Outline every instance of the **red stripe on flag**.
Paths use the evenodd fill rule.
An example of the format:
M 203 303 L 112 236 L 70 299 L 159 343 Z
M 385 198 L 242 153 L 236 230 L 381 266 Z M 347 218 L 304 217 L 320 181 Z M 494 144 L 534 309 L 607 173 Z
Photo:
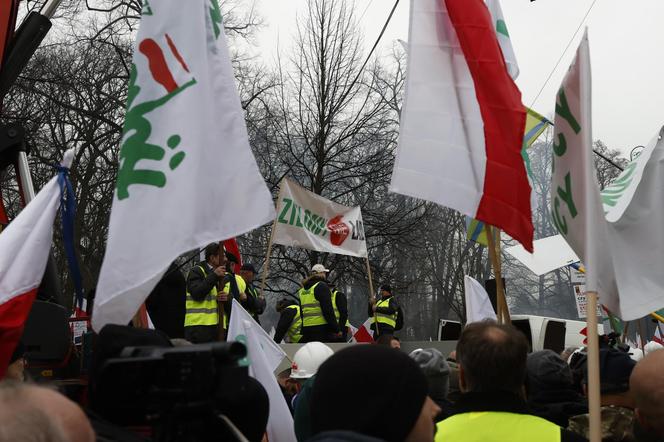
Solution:
M 0 380 L 4 377 L 12 354 L 23 333 L 24 325 L 30 311 L 37 292 L 37 287 L 35 289 L 13 298 L 7 302 L 0 305 Z
M 487 160 L 483 193 L 476 215 L 478 220 L 500 228 L 522 244 L 527 251 L 533 252 L 533 228 L 531 214 L 529 185 L 525 167 L 521 154 L 526 117 L 525 109 L 521 102 L 521 93 L 508 73 L 488 9 L 482 0 L 445 0 L 450 20 L 454 27 L 472 77 L 484 125 Z
M 231 238 L 223 241 L 223 243 L 225 250 L 235 256 L 237 260 L 237 264 L 234 265 L 233 272 L 237 274 L 240 270 L 242 265 L 242 259 L 238 244 L 235 238 Z

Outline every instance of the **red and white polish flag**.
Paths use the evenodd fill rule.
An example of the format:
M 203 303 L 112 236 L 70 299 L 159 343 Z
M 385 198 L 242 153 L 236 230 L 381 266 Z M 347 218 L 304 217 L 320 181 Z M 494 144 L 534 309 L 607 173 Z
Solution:
M 46 267 L 51 246 L 54 221 L 60 205 L 60 188 L 57 175 L 49 181 L 35 197 L 19 214 L 0 235 L 0 378 L 4 377 L 8 363 L 16 345 L 22 336 L 24 325 L 30 311 Z M 69 168 L 74 156 L 74 148 L 65 153 L 62 166 Z
M 530 202 L 530 187 L 521 153 L 526 116 L 520 92 L 508 73 L 489 11 L 482 0 L 411 0 L 407 76 L 396 159 L 390 191 L 435 202 L 502 229 L 532 252 L 533 229 Z
M 373 337 L 373 333 L 370 328 L 371 324 L 375 321 L 374 317 L 369 317 L 358 329 L 354 328 L 351 324 L 351 337 L 349 342 L 366 343 L 370 343 L 374 341 Z

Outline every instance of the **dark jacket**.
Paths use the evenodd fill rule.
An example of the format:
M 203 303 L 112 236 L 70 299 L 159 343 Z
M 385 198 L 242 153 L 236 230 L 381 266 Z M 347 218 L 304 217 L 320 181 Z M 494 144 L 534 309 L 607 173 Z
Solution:
M 468 392 L 462 394 L 459 398 L 454 407 L 454 414 L 459 414 L 473 412 L 501 412 L 521 414 L 531 414 L 525 401 L 519 396 L 513 393 L 507 392 Z M 561 427 L 561 442 L 579 442 L 586 441 L 586 439 Z
M 189 273 L 186 284 L 187 290 L 194 300 L 199 302 L 204 300 L 207 295 L 218 282 L 219 278 L 208 263 L 204 261 L 202 261 L 192 268 Z M 204 276 L 201 266 L 206 271 Z
M 296 309 L 290 308 L 284 308 L 280 313 L 280 317 L 275 331 L 274 340 L 277 343 L 281 343 L 288 331 L 297 313 Z M 295 304 L 295 302 L 292 303 Z
M 303 337 L 323 334 L 338 333 L 340 329 L 335 317 L 331 299 L 331 292 L 326 282 L 323 278 L 317 276 L 313 276 L 303 280 L 303 288 L 307 290 L 318 283 L 314 290 L 314 296 L 318 303 L 319 301 L 323 316 L 328 324 L 317 326 L 303 327 L 302 330 Z
M 578 415 L 588 413 L 588 409 L 587 404 L 582 397 L 572 389 L 565 389 L 557 391 L 546 390 L 530 392 L 528 402 L 529 407 L 533 415 L 541 417 L 562 427 L 567 428 L 569 418 Z
M 385 334 L 383 333 L 392 334 L 396 330 L 401 330 L 403 326 L 403 311 L 394 297 L 393 295 L 385 299 L 389 299 L 389 305 L 386 307 L 378 307 L 375 312 L 390 315 L 397 313 L 396 326 L 393 328 L 385 324 L 381 323 L 378 324 L 380 334 Z M 374 312 L 371 303 L 368 304 L 368 316 L 374 316 Z M 375 331 L 376 324 L 372 321 L 370 328 Z M 376 302 L 384 301 L 383 297 Z
M 165 332 L 171 339 L 178 338 L 184 338 L 184 327 L 186 284 L 185 278 L 173 262 L 162 278 L 157 284 L 146 300 L 146 307 L 156 329 Z
M 259 292 L 251 283 L 247 283 L 246 290 L 247 300 L 242 304 L 245 309 L 249 312 L 256 321 L 260 324 L 259 317 L 265 310 L 266 303 L 265 299 L 260 297 Z
M 337 291 L 335 302 L 338 311 L 340 316 L 339 321 L 339 326 L 340 330 L 344 333 L 344 338 L 347 332 L 346 328 L 346 324 L 348 319 L 348 314 L 347 299 L 346 294 L 340 291 Z

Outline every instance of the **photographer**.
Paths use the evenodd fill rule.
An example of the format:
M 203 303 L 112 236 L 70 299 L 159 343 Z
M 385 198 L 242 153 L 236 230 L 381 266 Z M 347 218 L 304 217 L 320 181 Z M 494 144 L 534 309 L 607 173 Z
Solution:
M 184 326 L 184 335 L 187 340 L 193 343 L 203 343 L 217 341 L 219 336 L 219 323 L 218 302 L 227 302 L 228 294 L 223 292 L 219 293 L 217 289 L 218 282 L 226 276 L 226 260 L 217 243 L 212 243 L 205 247 L 205 261 L 200 262 L 190 270 L 187 280 L 186 306 Z

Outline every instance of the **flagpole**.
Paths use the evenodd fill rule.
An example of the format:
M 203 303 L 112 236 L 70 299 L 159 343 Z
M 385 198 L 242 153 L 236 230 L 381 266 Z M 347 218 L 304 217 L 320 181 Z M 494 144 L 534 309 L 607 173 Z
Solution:
M 267 250 L 266 258 L 262 274 L 261 282 L 260 295 L 261 298 L 264 298 L 264 290 L 269 269 L 272 245 L 273 245 L 273 239 L 277 221 L 277 216 L 275 216 L 272 226 L 269 240 Z M 283 183 L 286 178 L 283 178 L 279 185 L 279 191 L 277 197 L 277 211 L 280 199 L 281 200 L 283 185 Z
M 587 292 L 587 313 L 586 318 L 587 322 L 588 354 L 588 399 L 590 419 L 589 425 L 590 435 L 589 442 L 601 442 L 601 420 L 600 397 L 599 349 L 599 340 L 597 331 L 598 327 L 597 314 L 597 292 Z
M 224 342 L 226 339 L 226 330 L 224 326 L 225 310 L 224 303 L 217 300 L 219 322 L 218 339 L 220 342 Z M 225 257 L 224 252 L 223 241 L 219 241 L 218 252 L 219 258 L 219 262 L 222 262 L 222 257 Z M 221 278 L 218 282 L 218 293 L 222 292 L 224 288 L 224 283 L 223 285 L 224 278 Z M 235 276 L 231 274 L 232 277 Z
M 498 323 L 511 323 L 507 306 L 502 280 L 500 254 L 500 230 L 493 227 L 487 224 L 486 226 L 490 261 L 492 265 L 496 282 L 497 314 Z M 498 240 L 494 237 L 496 231 L 498 234 Z
M 365 259 L 367 271 L 369 288 L 370 293 L 369 296 L 370 301 L 373 305 L 376 300 L 375 295 L 373 284 L 370 262 L 367 253 L 367 257 Z M 375 329 L 375 333 L 377 337 L 379 334 L 376 312 L 374 310 L 373 314 Z

